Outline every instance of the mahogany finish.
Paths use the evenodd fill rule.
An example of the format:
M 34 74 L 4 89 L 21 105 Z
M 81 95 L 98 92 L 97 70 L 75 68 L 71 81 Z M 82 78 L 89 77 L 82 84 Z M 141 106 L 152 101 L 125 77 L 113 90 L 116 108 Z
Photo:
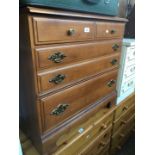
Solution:
M 117 53 L 121 51 L 121 40 L 119 39 L 115 40 L 103 41 L 84 43 L 77 44 L 71 44 L 55 45 L 48 47 L 38 47 L 35 49 L 37 60 L 36 58 L 37 64 L 38 71 L 39 70 L 50 68 L 56 68 L 83 61 L 86 61 L 95 58 L 101 57 L 106 55 L 113 54 Z M 49 57 L 54 56 L 57 52 L 63 53 L 65 57 L 59 62 L 57 64 L 56 62 L 49 59 Z M 113 49 L 114 45 L 118 45 L 118 47 L 115 51 L 114 47 Z
M 98 74 L 103 73 L 106 71 L 108 71 L 115 68 L 118 68 L 120 56 L 119 52 L 118 54 L 111 55 L 103 57 L 102 57 L 88 61 L 72 65 L 56 69 L 53 69 L 46 71 L 38 73 L 39 88 L 39 92 L 46 91 L 50 89 L 56 89 L 72 83 L 74 83 L 84 79 L 85 78 L 89 78 L 90 76 Z M 65 77 L 59 82 L 54 80 L 57 80 L 55 79 L 61 76 Z
M 117 70 L 105 74 L 101 76 L 75 86 L 58 93 L 54 94 L 51 96 L 46 97 L 40 100 L 43 105 L 44 112 L 45 122 L 44 120 L 45 128 L 44 126 L 45 130 L 46 130 L 54 126 L 75 114 L 92 103 L 93 103 L 96 101 L 109 93 L 110 93 L 116 89 L 116 84 L 114 84 L 110 87 L 109 88 L 108 84 L 111 79 L 116 80 L 117 76 Z M 68 106 L 65 111 L 58 115 L 51 114 L 51 113 L 59 104 L 68 104 Z
M 96 15 L 70 12 L 66 11 L 32 7 L 28 7 L 20 9 L 20 127 L 31 139 L 33 143 L 41 155 L 67 155 L 72 155 L 77 153 L 81 154 L 92 154 L 97 155 L 101 154 L 108 155 L 111 141 L 111 135 L 113 131 L 113 118 L 116 113 L 115 118 L 120 116 L 121 108 L 115 113 L 116 105 L 115 107 L 116 93 L 116 85 L 122 41 L 126 19 L 115 17 L 108 17 Z

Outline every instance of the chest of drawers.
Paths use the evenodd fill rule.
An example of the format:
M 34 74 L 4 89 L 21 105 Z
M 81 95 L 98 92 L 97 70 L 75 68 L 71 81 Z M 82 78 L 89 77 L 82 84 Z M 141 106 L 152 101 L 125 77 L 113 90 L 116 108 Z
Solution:
M 120 150 L 128 138 L 134 130 L 135 124 L 135 96 L 133 92 L 130 96 L 129 96 L 118 105 L 115 111 L 113 123 L 113 128 L 111 142 L 110 153 L 111 155 L 115 155 L 116 152 Z
M 68 12 L 49 9 L 31 7 L 21 8 L 20 17 L 20 117 L 20 125 L 22 129 L 31 139 L 40 154 L 49 155 L 68 155 L 96 153 L 99 154 L 108 154 L 109 150 L 112 131 L 112 123 L 114 112 L 116 97 L 116 85 L 119 63 L 121 52 L 122 39 L 124 31 L 125 19 L 114 17 L 108 17 L 96 15 Z

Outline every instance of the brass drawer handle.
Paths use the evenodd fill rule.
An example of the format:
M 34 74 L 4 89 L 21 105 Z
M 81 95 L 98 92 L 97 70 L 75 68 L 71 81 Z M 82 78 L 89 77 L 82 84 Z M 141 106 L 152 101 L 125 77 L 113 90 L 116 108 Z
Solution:
M 122 124 L 127 124 L 127 121 L 122 120 L 121 123 Z
M 104 147 L 106 144 L 105 142 L 101 141 L 100 144 L 100 146 Z
M 123 111 L 129 110 L 128 109 L 129 107 L 128 106 L 124 106 L 122 110 Z
M 116 30 L 111 30 L 110 32 L 111 34 L 115 34 L 116 32 Z
M 115 147 L 119 150 L 121 150 L 123 148 L 120 146 Z
M 70 28 L 67 32 L 68 35 L 71 36 L 75 35 L 76 32 L 75 29 Z
M 56 115 L 57 116 L 61 114 L 68 108 L 69 104 L 62 104 L 58 105 L 55 109 L 54 108 L 50 114 L 52 115 Z
M 106 129 L 107 127 L 107 125 L 105 124 L 101 124 L 101 129 Z
M 66 77 L 66 76 L 62 74 L 59 74 L 57 75 L 53 78 L 48 81 L 51 83 L 53 83 L 58 84 L 62 82 Z
M 124 138 L 126 136 L 123 134 L 118 135 L 122 138 Z
M 55 53 L 52 55 L 48 57 L 48 60 L 52 61 L 56 63 L 58 63 L 62 62 L 62 60 L 66 57 L 62 52 L 59 52 Z
M 108 87 L 112 87 L 112 85 L 116 83 L 116 80 L 111 80 L 107 83 Z
M 119 47 L 119 45 L 118 44 L 114 44 L 112 47 L 114 51 L 117 51 Z
M 118 61 L 116 60 L 118 59 L 113 59 L 111 62 L 112 65 L 116 65 Z

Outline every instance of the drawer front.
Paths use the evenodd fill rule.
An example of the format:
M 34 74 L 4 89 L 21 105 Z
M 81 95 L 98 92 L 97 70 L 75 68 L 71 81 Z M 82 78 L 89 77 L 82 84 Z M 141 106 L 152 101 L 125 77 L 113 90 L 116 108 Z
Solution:
M 56 155 L 71 155 L 75 154 L 82 155 L 88 155 L 86 154 L 90 153 L 90 155 L 96 155 L 96 150 L 98 153 L 100 149 L 100 151 L 104 149 L 105 149 L 107 142 L 109 142 L 111 134 L 111 126 L 109 129 L 102 133 L 97 137 L 96 137 L 95 141 L 93 141 L 93 146 L 92 144 L 92 140 L 94 139 L 89 138 L 91 137 L 91 133 L 89 132 L 85 132 L 83 133 L 78 137 L 66 145 L 66 146 L 59 150 L 55 153 L 53 154 Z M 87 147 L 89 146 L 90 148 Z M 84 151 L 83 149 L 84 147 Z M 91 148 L 91 152 L 90 150 Z
M 95 42 L 84 44 L 74 44 L 54 46 L 43 48 L 36 48 L 35 50 L 37 57 L 37 66 L 38 70 L 49 68 L 56 68 L 70 64 L 74 63 L 91 59 L 104 56 L 104 55 L 111 54 L 115 53 L 120 52 L 122 43 L 121 44 L 121 40 L 110 40 L 108 41 L 103 41 Z M 117 45 L 117 49 L 116 47 Z
M 119 53 L 108 56 L 105 56 L 100 58 L 78 64 L 75 64 L 71 66 L 66 66 L 66 67 L 53 70 L 47 72 L 43 72 L 39 74 L 38 75 L 39 82 L 40 88 L 39 92 L 46 91 L 50 89 L 55 89 L 60 88 L 67 85 L 67 84 L 71 84 L 78 81 L 82 80 L 96 74 L 98 74 L 102 72 L 107 71 L 114 68 L 114 67 L 118 67 L 119 63 L 120 54 Z
M 67 42 L 72 42 L 77 41 L 90 40 L 94 39 L 95 30 L 95 26 L 93 22 L 86 21 L 70 20 L 57 19 L 41 17 L 33 17 L 34 30 L 35 38 L 35 44 L 46 44 L 50 43 Z
M 132 47 L 133 46 L 127 48 L 126 62 L 129 62 L 134 60 L 135 58 L 135 47 L 134 46 Z
M 124 27 L 125 25 L 121 23 L 116 23 L 102 22 L 98 22 L 97 25 L 97 38 L 123 38 L 124 31 Z
M 121 103 L 118 107 L 115 112 L 115 120 L 120 118 L 121 116 L 127 112 L 127 110 L 135 104 L 135 95 L 134 95 L 130 98 L 128 98 Z
M 81 146 L 83 147 L 79 149 L 83 151 L 80 151 L 79 155 L 98 155 L 102 153 L 100 152 L 106 152 L 107 150 L 108 148 L 109 150 L 110 145 L 109 147 L 109 142 L 110 140 L 112 127 L 111 126 L 104 132 L 103 132 L 99 135 L 87 143 L 87 145 Z
M 127 81 L 127 79 L 124 83 L 123 81 L 120 94 L 120 96 L 124 94 L 131 89 L 134 89 L 135 85 L 135 78 L 133 78 L 131 79 Z
M 84 108 L 102 98 L 106 95 L 115 90 L 116 86 L 115 82 L 117 78 L 117 70 L 114 70 L 103 75 L 90 80 L 67 89 L 62 92 L 57 93 L 45 98 L 41 99 L 44 111 L 45 127 L 45 129 L 48 129 L 54 126 L 75 114 Z
M 66 125 L 64 124 L 61 128 L 59 127 L 55 129 L 56 133 L 53 137 L 53 134 L 47 143 L 46 141 L 46 144 L 52 152 L 56 152 L 57 150 L 61 150 L 65 148 L 76 139 L 80 138 L 85 132 L 89 133 L 89 135 L 87 139 L 85 140 L 90 141 L 88 140 L 92 141 L 92 139 L 94 140 L 99 135 L 104 132 L 108 130 L 112 124 L 112 120 L 114 112 L 115 103 L 116 97 L 116 93 L 114 92 L 104 98 L 103 100 L 96 105 L 92 105 L 91 108 L 90 108 L 83 112 L 78 115 L 79 117 L 75 120 Z M 94 123 L 102 118 L 102 120 L 98 122 L 100 122 L 100 127 L 97 125 Z M 106 126 L 102 126 L 103 123 L 107 125 L 106 128 L 102 128 Z M 82 142 L 81 142 L 82 144 L 84 143 Z M 92 127 L 93 125 L 93 129 Z M 97 131 L 96 129 L 97 127 Z M 91 132 L 90 130 L 91 128 Z
M 126 68 L 124 72 L 124 77 L 122 78 L 126 79 L 133 75 L 134 77 L 135 71 L 135 64 L 132 65 L 127 67 Z
M 112 151 L 114 149 L 121 149 L 121 147 L 124 143 L 126 140 L 128 136 L 132 131 L 134 127 L 134 116 L 132 116 L 125 126 L 113 136 L 112 137 L 112 142 L 111 147 Z
M 117 132 L 119 130 L 124 127 L 133 116 L 135 113 L 135 106 L 133 105 L 119 120 L 115 120 L 113 127 L 113 133 Z

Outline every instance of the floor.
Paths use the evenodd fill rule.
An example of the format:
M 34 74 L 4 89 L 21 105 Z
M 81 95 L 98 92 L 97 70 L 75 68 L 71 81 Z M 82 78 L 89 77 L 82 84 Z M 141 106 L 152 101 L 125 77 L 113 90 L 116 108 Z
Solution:
M 120 151 L 115 155 L 135 155 L 135 135 L 134 134 L 132 135 L 131 136 L 127 141 L 123 147 L 121 151 Z
M 26 137 L 24 133 L 20 131 L 20 140 L 22 145 L 23 151 L 24 152 L 23 155 L 39 155 L 39 154 L 35 148 L 33 146 L 30 140 Z M 132 135 L 131 136 L 127 141 L 120 152 L 119 152 L 115 155 L 135 155 L 135 137 L 136 136 Z

